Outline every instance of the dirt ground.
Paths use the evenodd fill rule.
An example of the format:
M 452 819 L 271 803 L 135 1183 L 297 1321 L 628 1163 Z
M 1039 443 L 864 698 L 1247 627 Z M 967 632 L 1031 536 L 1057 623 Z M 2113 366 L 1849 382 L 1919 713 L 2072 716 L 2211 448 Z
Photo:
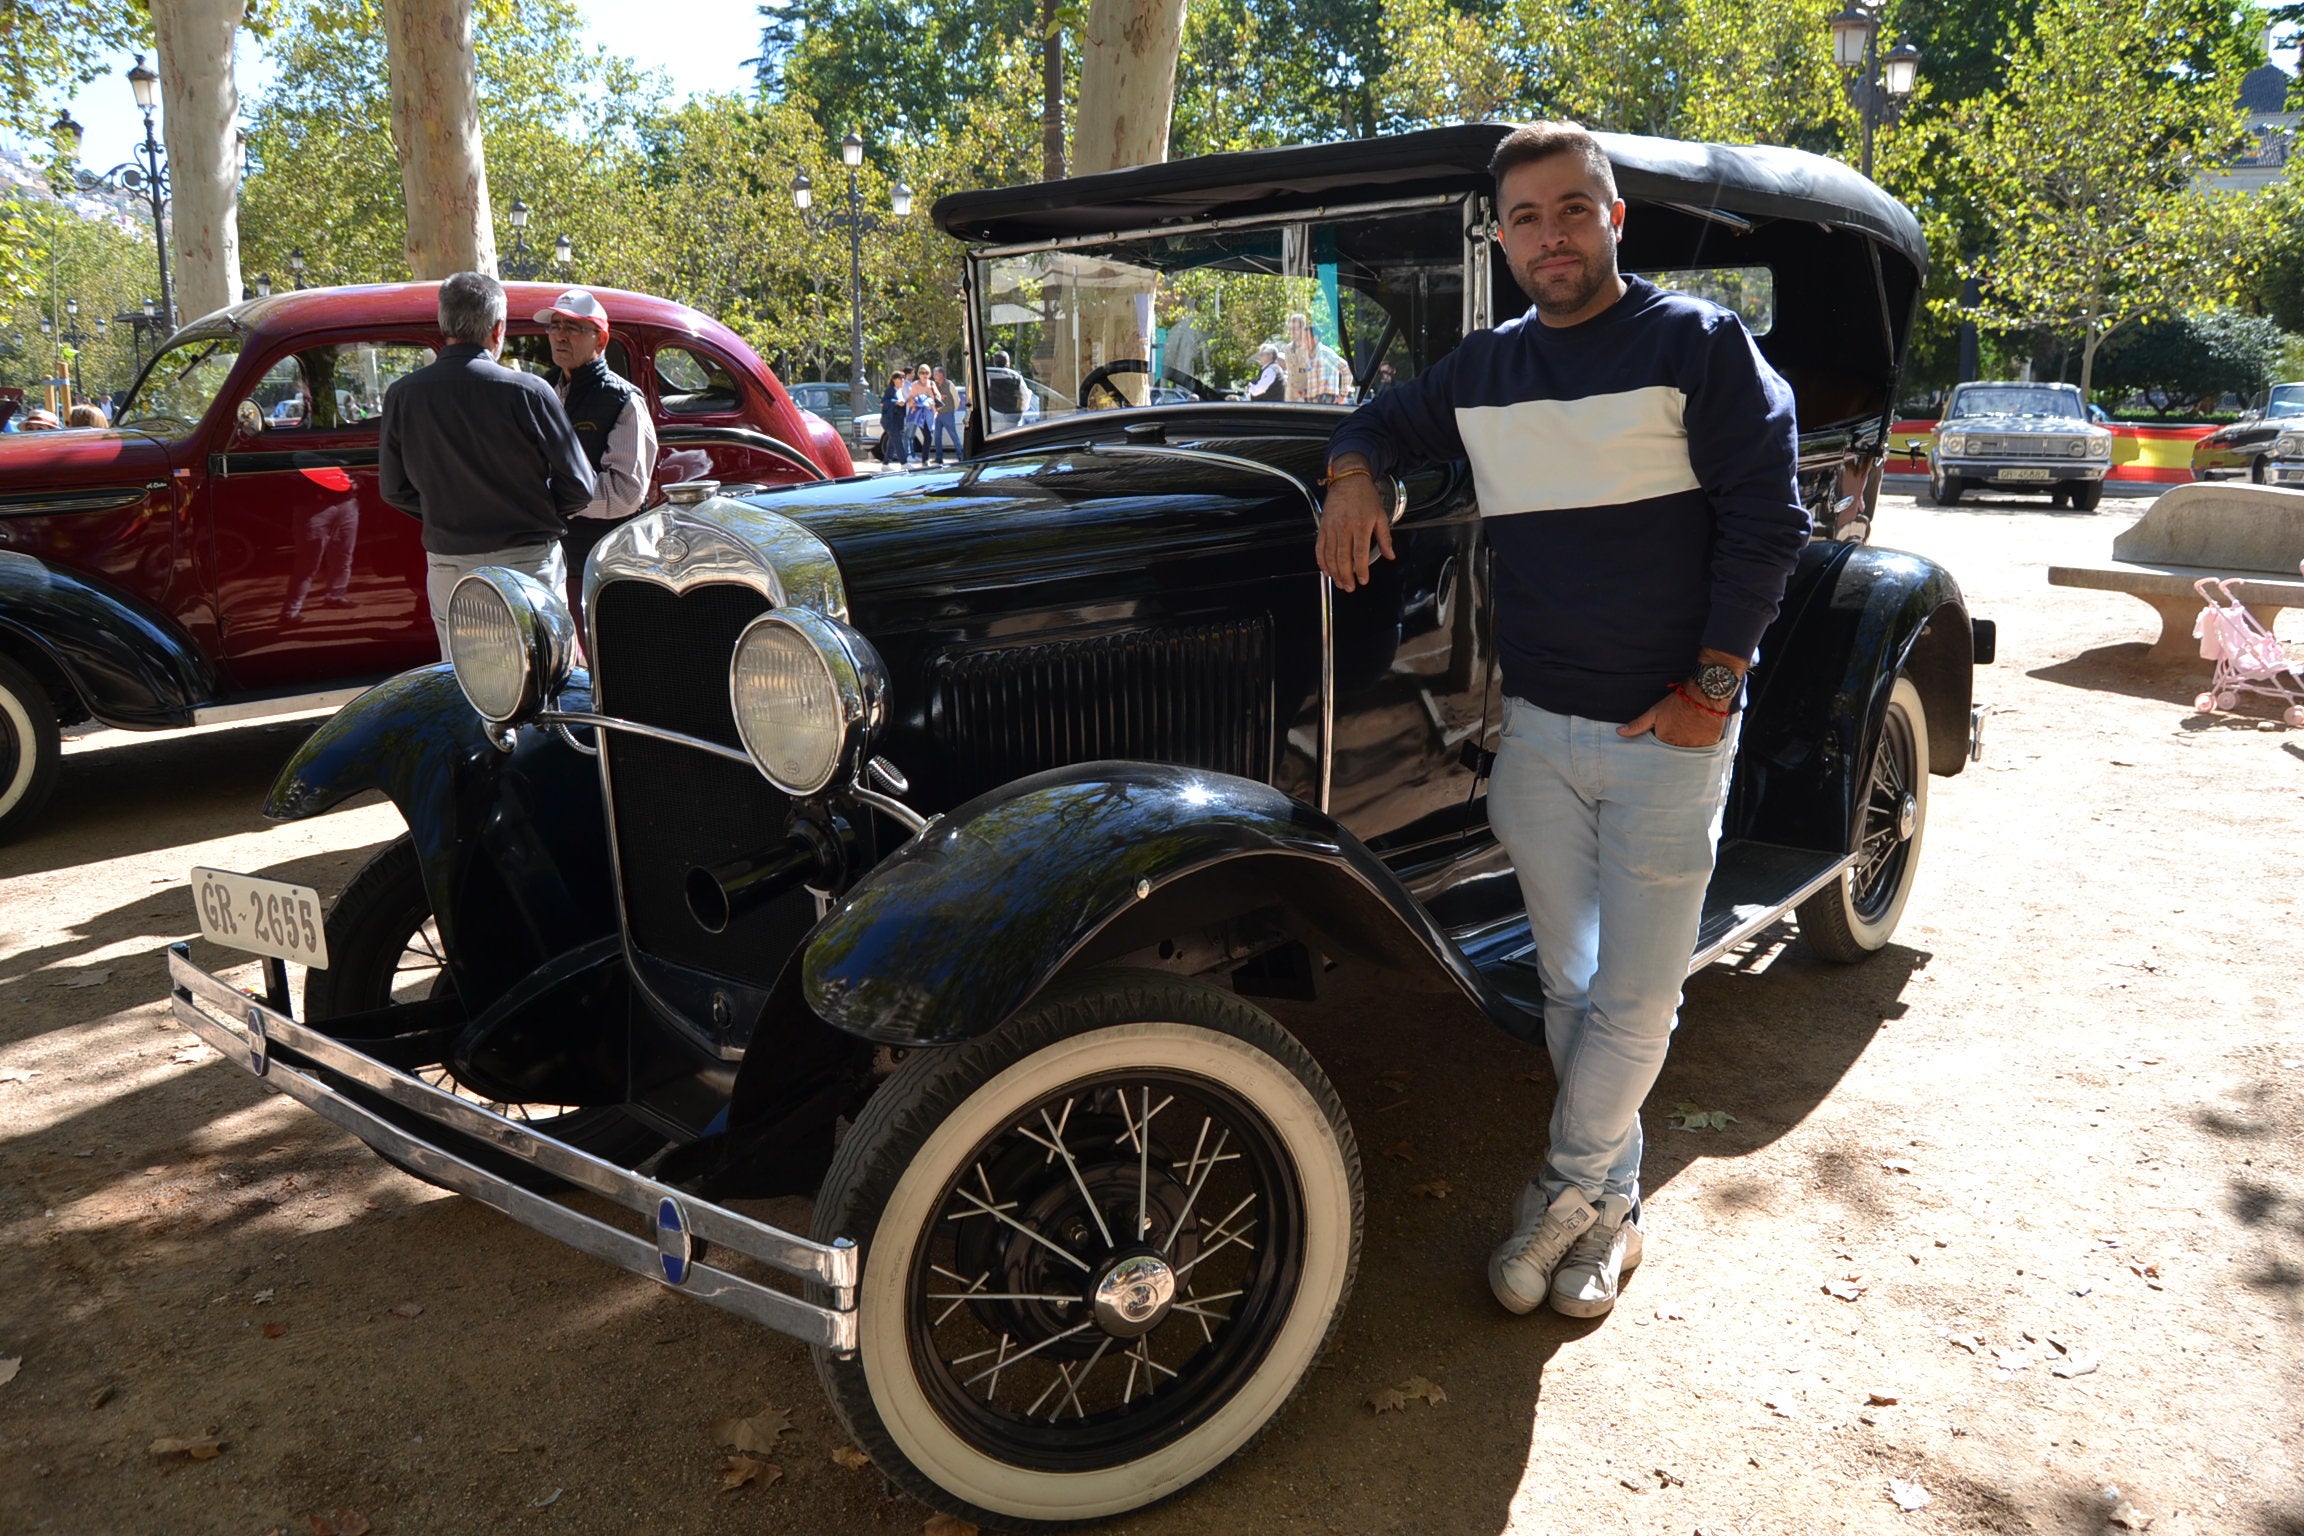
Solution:
M 1463 1005 L 1363 992 L 1284 1012 L 1339 1081 L 1367 1160 L 1370 1242 L 1340 1346 L 1272 1433 L 1213 1479 L 1111 1530 L 1437 1533 L 2304 1532 L 2304 1008 L 2304 731 L 2191 710 L 2207 664 L 2157 670 L 2140 661 L 2152 617 L 2133 599 L 2046 587 L 2050 561 L 2100 558 L 2143 502 L 2059 515 L 2033 501 L 1939 510 L 1891 499 L 1877 538 L 1942 560 L 2002 634 L 1985 764 L 1933 786 L 1919 886 L 1894 945 L 1857 969 L 1816 962 L 1787 927 L 1691 981 L 1676 1047 L 1649 1110 L 1650 1255 L 1613 1316 L 1596 1324 L 1502 1315 L 1487 1294 L 1482 1262 L 1535 1158 L 1552 1087 L 1539 1052 L 1501 1037 Z M 844 1445 L 799 1345 L 606 1268 L 404 1176 L 199 1046 L 166 1012 L 162 947 L 196 929 L 184 872 L 202 862 L 337 888 L 399 825 L 381 804 L 274 828 L 255 809 L 300 726 L 160 740 L 97 736 L 76 745 L 43 830 L 0 853 L 0 1478 L 0 1530 L 80 1533 L 921 1531 L 928 1511 L 833 1457 Z M 715 1419 L 787 1409 L 776 1482 L 723 1492 Z M 1421 1375 L 1446 1393 L 1379 1414 L 1370 1397 Z M 214 1438 L 218 1455 L 155 1457 L 157 1437 Z M 1678 1105 L 1733 1116 L 1719 1130 L 1668 1129 Z M 1907 1515 L 1891 1490 L 1908 1483 L 1931 1500 Z

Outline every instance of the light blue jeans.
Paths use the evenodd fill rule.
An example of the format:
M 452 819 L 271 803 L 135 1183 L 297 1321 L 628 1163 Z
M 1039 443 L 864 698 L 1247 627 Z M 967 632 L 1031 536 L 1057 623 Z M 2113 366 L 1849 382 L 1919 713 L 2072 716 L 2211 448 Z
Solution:
M 1539 1183 L 1548 1201 L 1572 1186 L 1590 1200 L 1615 1192 L 1637 1203 L 1644 1142 L 1639 1111 L 1665 1060 L 1714 862 L 1742 715 L 1732 716 L 1720 743 L 1709 749 L 1672 748 L 1649 734 L 1627 739 L 1611 723 L 1553 713 L 1511 698 L 1487 800 L 1490 823 L 1513 861 L 1529 912 L 1545 996 L 1546 1042 L 1559 1084 Z

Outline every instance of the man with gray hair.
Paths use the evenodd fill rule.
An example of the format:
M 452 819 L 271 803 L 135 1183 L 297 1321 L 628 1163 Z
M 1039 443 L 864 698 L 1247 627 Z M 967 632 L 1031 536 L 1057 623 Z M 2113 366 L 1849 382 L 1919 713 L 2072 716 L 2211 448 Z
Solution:
M 421 519 L 428 564 L 427 594 L 443 658 L 448 654 L 447 605 L 454 587 L 464 575 L 491 564 L 518 570 L 557 590 L 566 583 L 560 543 L 568 519 L 594 498 L 595 477 L 554 389 L 543 379 L 499 364 L 507 322 L 504 288 L 494 277 L 464 271 L 440 285 L 439 320 L 446 344 L 434 362 L 393 382 L 383 397 L 380 450 L 380 492 L 384 501 Z

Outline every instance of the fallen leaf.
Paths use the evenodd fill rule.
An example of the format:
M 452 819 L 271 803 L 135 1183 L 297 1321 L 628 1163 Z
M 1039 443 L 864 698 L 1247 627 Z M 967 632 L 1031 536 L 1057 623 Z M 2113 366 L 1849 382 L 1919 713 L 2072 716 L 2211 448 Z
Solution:
M 2071 1378 L 2093 1373 L 2099 1368 L 2100 1362 L 2097 1356 L 2083 1352 L 2070 1354 L 2052 1365 L 2052 1374 L 2059 1378 Z
M 1619 1482 L 1621 1486 L 1635 1493 L 1645 1493 L 1649 1491 L 1644 1484 L 1636 1482 L 1629 1478 L 1620 1477 Z
M 1386 1157 L 1405 1162 L 1414 1161 L 1414 1141 L 1404 1138 L 1397 1141 L 1385 1152 Z
M 314 1536 L 368 1536 L 373 1528 L 366 1516 L 358 1511 L 339 1509 L 332 1518 L 314 1514 L 307 1517 Z
M 2153 1522 L 2153 1517 L 2145 1515 L 2138 1511 L 2132 1503 L 2123 1501 L 2114 1508 L 2109 1517 L 2111 1523 L 2126 1529 L 2139 1532 L 2147 1530 Z
M 1850 1279 L 1835 1279 L 1824 1283 L 1823 1288 L 1826 1293 L 1845 1301 L 1853 1301 L 1861 1297 L 1868 1288 Z
M 1443 1387 L 1418 1374 L 1410 1378 L 1397 1389 L 1404 1398 L 1422 1398 L 1428 1405 L 1435 1406 L 1448 1400 L 1448 1395 Z
M 30 1069 L 11 1068 L 0 1071 L 0 1084 L 23 1082 L 40 1075 L 39 1069 Z
M 1882 1169 L 1893 1173 L 1910 1174 L 1915 1172 L 1915 1165 L 1909 1161 L 1898 1159 L 1884 1160 L 1881 1164 Z
M 161 1436 L 150 1443 L 149 1450 L 150 1455 L 162 1458 L 181 1455 L 191 1460 L 207 1460 L 220 1455 L 223 1445 L 220 1439 L 214 1436 Z
M 790 1414 L 771 1405 L 752 1417 L 723 1419 L 712 1424 L 712 1433 L 716 1442 L 736 1452 L 769 1454 L 774 1452 L 776 1439 L 791 1429 Z
M 782 1470 L 778 1464 L 760 1460 L 752 1456 L 739 1454 L 727 1457 L 722 1472 L 720 1491 L 731 1492 L 758 1481 L 765 1487 L 781 1480 Z
M 1888 1482 L 1888 1494 L 1901 1510 L 1906 1513 L 1916 1512 L 1933 1502 L 1933 1497 L 1921 1484 L 1892 1478 Z
M 1992 1351 L 1997 1366 L 2001 1370 L 2012 1373 L 2029 1369 L 2031 1362 L 2024 1349 L 2013 1347 L 2003 1349 L 1995 1347 Z
M 91 1411 L 100 1410 L 116 1395 L 116 1388 L 109 1383 L 96 1389 L 87 1399 L 87 1408 Z
M 204 1045 L 192 1045 L 178 1048 L 171 1059 L 173 1064 L 188 1065 L 198 1064 L 211 1058 L 212 1054 Z
M 1451 1183 L 1443 1179 L 1437 1179 L 1411 1187 L 1410 1193 L 1438 1200 L 1446 1200 L 1452 1191 Z
M 14 1379 L 20 1371 L 22 1361 L 21 1357 L 0 1358 L 0 1385 L 4 1385 Z
M 422 1315 L 425 1309 L 422 1305 L 410 1302 L 398 1304 L 387 1309 L 390 1314 L 405 1319 L 414 1319 Z
M 1873 1390 L 1867 1393 L 1867 1404 L 1874 1406 L 1892 1406 L 1900 1403 L 1900 1394 L 1896 1392 L 1885 1392 L 1878 1390 Z
M 1686 1314 L 1678 1304 L 1666 1303 L 1655 1308 L 1654 1315 L 1657 1320 L 1685 1320 Z
M 286 1325 L 278 1322 L 268 1321 L 262 1325 L 262 1336 L 268 1339 L 277 1339 L 283 1337 L 287 1331 Z
M 276 1294 L 276 1288 L 265 1288 L 254 1292 L 251 1299 L 251 1305 L 261 1306 L 269 1304 L 274 1301 Z
M 549 1493 L 531 1502 L 530 1507 L 537 1509 L 547 1508 L 556 1503 L 562 1496 L 564 1489 L 556 1488 Z
M 1946 1335 L 1948 1342 L 1973 1354 L 1981 1354 L 1983 1350 L 1981 1341 L 1970 1335 L 1952 1333 Z
M 1369 1395 L 1365 1402 L 1379 1415 L 1388 1412 L 1403 1411 L 1407 1403 L 1404 1395 L 1395 1388 L 1385 1387 Z
M 107 983 L 112 974 L 111 968 L 107 967 L 78 973 L 72 976 L 57 980 L 54 985 L 67 988 L 82 989 L 98 986 Z
M 975 1525 L 945 1513 L 940 1512 L 931 1516 L 923 1527 L 923 1536 L 979 1536 L 979 1528 Z
M 1793 1408 L 1789 1399 L 1783 1398 L 1772 1398 L 1764 1400 L 1764 1406 L 1778 1416 L 1789 1418 L 1793 1416 Z
M 847 1470 L 861 1470 L 872 1465 L 872 1458 L 860 1449 L 850 1446 L 841 1446 L 832 1451 L 832 1458 L 836 1464 Z
M 1676 1123 L 1670 1128 L 1686 1131 L 1722 1130 L 1737 1118 L 1723 1110 L 1706 1108 L 1692 1103 L 1682 1103 L 1675 1107 L 1672 1118 Z
M 1661 1486 L 1669 1487 L 1678 1486 L 1684 1486 L 1684 1479 L 1664 1468 L 1654 1468 L 1654 1474 L 1660 1481 Z

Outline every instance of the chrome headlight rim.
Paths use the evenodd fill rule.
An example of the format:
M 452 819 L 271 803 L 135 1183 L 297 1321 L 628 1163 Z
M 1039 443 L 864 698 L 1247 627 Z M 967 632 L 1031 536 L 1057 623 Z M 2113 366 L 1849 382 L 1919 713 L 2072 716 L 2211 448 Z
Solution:
M 2304 435 L 2284 433 L 2275 438 L 2271 454 L 2280 459 L 2304 457 Z
M 575 623 L 558 593 L 536 578 L 506 567 L 488 566 L 467 574 L 454 585 L 449 598 L 449 659 L 461 692 L 477 714 L 497 728 L 515 727 L 542 710 L 565 686 L 575 666 Z M 455 615 L 459 600 L 492 600 L 501 606 L 510 622 L 519 654 L 520 680 L 510 709 L 492 710 L 476 691 L 477 657 L 468 665 L 457 658 Z
M 1967 451 L 1969 444 L 1967 434 L 1954 433 L 1946 435 L 1942 442 L 1943 451 L 1949 455 L 1961 455 Z
M 778 608 L 758 616 L 741 631 L 732 650 L 728 685 L 731 714 L 747 757 L 772 786 L 795 799 L 820 794 L 861 761 L 885 719 L 888 680 L 885 665 L 866 639 L 850 626 L 805 608 Z M 758 741 L 738 690 L 745 648 L 758 632 L 773 627 L 795 632 L 807 645 L 822 673 L 840 716 L 840 737 L 833 751 L 827 754 L 821 771 L 802 781 L 789 780 L 770 769 L 763 745 Z

